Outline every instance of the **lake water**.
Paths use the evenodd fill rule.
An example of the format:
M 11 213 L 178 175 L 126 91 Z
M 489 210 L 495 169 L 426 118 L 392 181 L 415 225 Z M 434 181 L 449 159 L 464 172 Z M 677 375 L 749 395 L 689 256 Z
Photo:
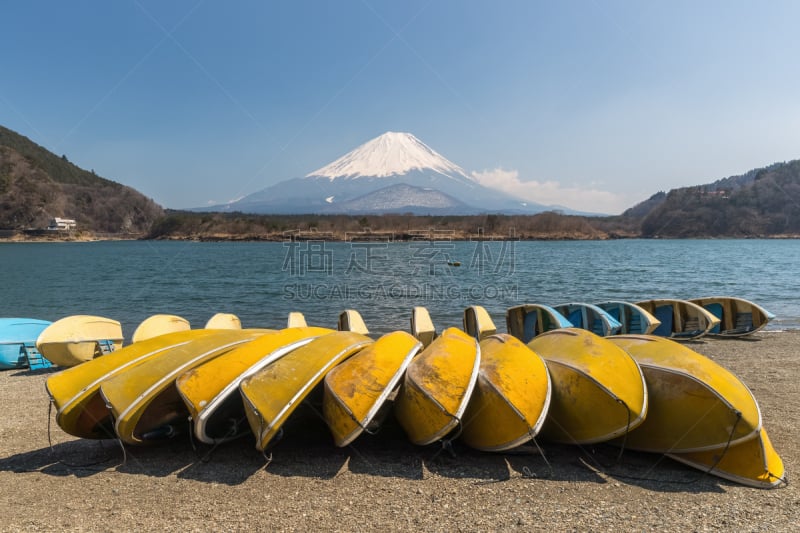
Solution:
M 524 302 L 554 304 L 575 301 L 594 302 L 611 299 L 634 301 L 662 297 L 689 298 L 712 295 L 737 296 L 757 302 L 778 316 L 768 329 L 800 329 L 800 294 L 798 276 L 800 269 L 800 240 L 649 240 L 522 242 L 455 242 L 442 237 L 435 240 L 407 243 L 327 243 L 319 242 L 273 243 L 218 243 L 139 241 L 76 243 L 0 243 L 0 263 L 3 277 L 0 292 L 0 316 L 20 316 L 53 320 L 73 314 L 93 314 L 120 320 L 127 339 L 142 320 L 155 313 L 178 314 L 199 328 L 217 311 L 237 314 L 245 327 L 282 327 L 290 310 L 302 311 L 310 324 L 334 327 L 340 310 L 358 309 L 374 333 L 408 328 L 412 306 L 427 306 L 437 328 L 460 324 L 464 306 L 483 304 L 503 331 L 505 308 Z

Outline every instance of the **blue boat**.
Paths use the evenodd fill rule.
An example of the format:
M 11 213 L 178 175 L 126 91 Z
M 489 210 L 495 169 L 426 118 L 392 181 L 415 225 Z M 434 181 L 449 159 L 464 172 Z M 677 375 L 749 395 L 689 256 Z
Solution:
M 36 349 L 36 341 L 40 333 L 52 323 L 42 320 L 26 318 L 0 318 L 0 369 L 12 369 L 29 367 L 33 369 L 50 367 L 51 363 L 42 357 Z
M 657 336 L 662 336 L 679 340 L 687 340 L 696 339 L 707 334 L 720 323 L 720 319 L 715 316 L 701 306 L 687 300 L 671 299 L 655 299 L 637 302 L 636 303 L 654 316 L 662 323 L 651 334 Z
M 657 318 L 643 308 L 633 303 L 622 301 L 608 301 L 596 304 L 596 305 L 605 311 L 622 324 L 620 334 L 650 334 L 662 323 Z
M 600 336 L 608 336 L 618 334 L 622 327 L 622 324 L 607 312 L 599 307 L 588 303 L 567 303 L 554 306 L 553 307 L 564 316 L 577 328 L 588 330 Z
M 560 313 L 551 307 L 539 304 L 524 304 L 507 309 L 506 316 L 507 332 L 526 344 L 538 335 L 550 330 L 575 327 L 572 323 Z
M 701 306 L 719 319 L 720 323 L 712 327 L 708 334 L 716 336 L 737 337 L 749 335 L 758 331 L 765 327 L 770 321 L 774 319 L 775 315 L 753 302 L 740 298 L 719 296 L 692 299 L 688 301 Z

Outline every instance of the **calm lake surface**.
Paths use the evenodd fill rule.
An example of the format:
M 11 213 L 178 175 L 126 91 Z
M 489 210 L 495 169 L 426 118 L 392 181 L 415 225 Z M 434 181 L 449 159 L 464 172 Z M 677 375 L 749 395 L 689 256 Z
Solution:
M 457 242 L 444 239 L 406 243 L 325 243 L 321 242 L 271 243 L 218 243 L 139 241 L 78 243 L 0 243 L 0 263 L 3 277 L 0 292 L 0 316 L 54 320 L 73 314 L 101 315 L 121 321 L 127 339 L 142 320 L 155 313 L 177 314 L 189 320 L 193 327 L 201 327 L 214 312 L 236 313 L 245 327 L 282 327 L 290 310 L 302 311 L 310 324 L 335 327 L 338 313 L 349 308 L 358 309 L 374 333 L 408 328 L 412 306 L 427 306 L 437 328 L 460 324 L 463 308 L 476 303 L 485 306 L 503 332 L 505 308 L 527 302 L 555 304 L 573 301 L 596 302 L 611 299 L 634 301 L 662 297 L 687 298 L 714 295 L 738 296 L 758 303 L 777 315 L 769 330 L 800 329 L 800 240 L 649 240 L 526 242 Z

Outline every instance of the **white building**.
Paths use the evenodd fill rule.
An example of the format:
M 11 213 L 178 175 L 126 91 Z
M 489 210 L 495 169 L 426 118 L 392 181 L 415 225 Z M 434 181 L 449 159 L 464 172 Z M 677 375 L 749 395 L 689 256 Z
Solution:
M 51 219 L 49 226 L 47 228 L 48 230 L 57 231 L 63 231 L 76 229 L 77 225 L 76 221 L 72 219 L 68 219 L 56 217 L 56 218 Z

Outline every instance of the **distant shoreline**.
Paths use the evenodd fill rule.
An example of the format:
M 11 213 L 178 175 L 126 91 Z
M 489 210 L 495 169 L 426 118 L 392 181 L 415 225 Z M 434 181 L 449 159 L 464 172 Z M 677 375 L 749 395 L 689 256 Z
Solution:
M 520 236 L 488 235 L 477 233 L 449 235 L 444 234 L 420 235 L 373 233 L 347 233 L 343 235 L 306 234 L 222 235 L 192 235 L 151 238 L 126 234 L 99 234 L 84 233 L 80 235 L 64 236 L 32 236 L 20 234 L 9 237 L 0 236 L 0 243 L 52 243 L 75 242 L 149 241 L 232 242 L 280 242 L 293 241 L 358 242 L 406 242 L 442 240 L 470 242 L 475 241 L 508 241 L 512 240 L 536 242 L 559 241 L 600 241 L 644 239 L 643 240 L 792 240 L 800 239 L 800 235 L 780 235 L 737 237 L 680 237 L 656 238 L 633 235 L 627 236 L 542 235 L 536 236 Z
M 93 242 L 112 241 L 135 240 L 142 240 L 142 235 L 137 235 L 133 236 L 129 234 L 97 234 L 89 232 L 81 232 L 76 234 L 64 235 L 55 234 L 51 235 L 27 235 L 20 232 L 10 236 L 0 236 L 0 243 L 11 243 L 18 242 L 22 243 L 71 242 Z

